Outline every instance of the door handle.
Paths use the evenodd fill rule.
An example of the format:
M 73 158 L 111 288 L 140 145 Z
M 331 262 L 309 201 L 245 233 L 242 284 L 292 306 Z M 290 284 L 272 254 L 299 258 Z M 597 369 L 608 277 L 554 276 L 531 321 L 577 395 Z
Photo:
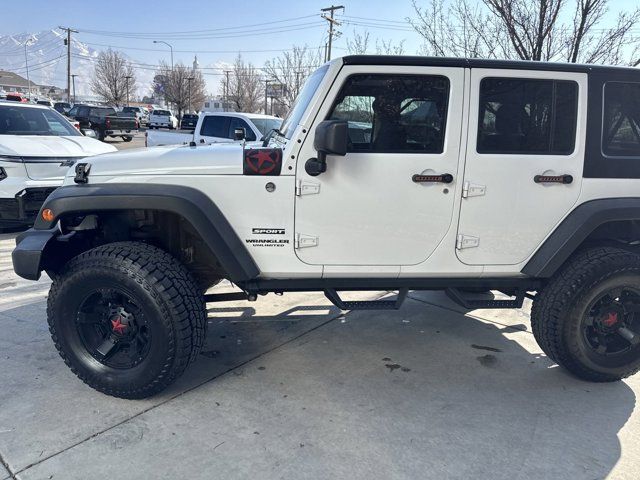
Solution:
M 430 175 L 414 174 L 412 177 L 412 181 L 415 183 L 443 183 L 448 184 L 453 182 L 453 175 L 447 173 L 439 175 Z
M 573 176 L 568 174 L 553 176 L 547 175 L 538 175 L 534 176 L 534 183 L 550 183 L 571 184 L 573 181 Z

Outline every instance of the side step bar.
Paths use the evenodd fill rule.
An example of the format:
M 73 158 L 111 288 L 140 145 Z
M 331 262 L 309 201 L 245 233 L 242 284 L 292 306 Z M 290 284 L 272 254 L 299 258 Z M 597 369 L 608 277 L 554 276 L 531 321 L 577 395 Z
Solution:
M 355 301 L 343 301 L 335 289 L 325 289 L 324 292 L 325 296 L 337 307 L 342 310 L 398 310 L 406 298 L 409 289 L 403 289 L 399 290 L 396 300 Z
M 469 309 L 506 309 L 521 308 L 526 294 L 524 290 L 518 288 L 515 298 L 510 300 L 491 300 L 474 298 L 470 298 L 466 292 L 462 292 L 457 288 L 449 288 L 445 290 L 445 292 L 449 298 L 462 307 Z M 470 296 L 473 297 L 473 292 Z

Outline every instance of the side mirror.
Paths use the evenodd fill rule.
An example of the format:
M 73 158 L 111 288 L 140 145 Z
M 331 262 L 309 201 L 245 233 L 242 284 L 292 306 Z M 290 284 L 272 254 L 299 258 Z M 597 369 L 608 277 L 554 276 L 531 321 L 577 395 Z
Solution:
M 244 128 L 235 128 L 234 131 L 234 140 L 238 141 L 240 140 L 244 140 L 246 136 L 246 132 Z
M 81 132 L 84 136 L 92 138 L 97 138 L 95 131 L 91 129 L 82 129 Z
M 305 164 L 305 171 L 312 176 L 317 176 L 326 171 L 326 157 L 328 154 L 342 156 L 346 155 L 348 144 L 348 125 L 347 121 L 339 120 L 327 120 L 321 122 L 316 128 L 314 140 L 314 147 L 318 152 L 317 158 L 310 158 Z

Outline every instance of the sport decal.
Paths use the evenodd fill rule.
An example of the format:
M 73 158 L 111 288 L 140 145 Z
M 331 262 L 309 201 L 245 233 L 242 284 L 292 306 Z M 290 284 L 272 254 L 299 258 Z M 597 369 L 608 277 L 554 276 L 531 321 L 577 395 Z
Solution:
M 261 148 L 257 149 L 245 149 L 244 152 L 243 175 L 254 175 L 275 176 L 280 175 L 282 164 L 282 150 L 278 148 Z

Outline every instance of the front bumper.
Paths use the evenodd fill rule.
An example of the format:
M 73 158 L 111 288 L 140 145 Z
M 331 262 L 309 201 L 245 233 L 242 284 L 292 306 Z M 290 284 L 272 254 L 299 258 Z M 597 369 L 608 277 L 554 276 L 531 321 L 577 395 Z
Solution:
M 26 188 L 17 193 L 14 198 L 0 198 L 0 224 L 5 225 L 24 225 L 33 223 L 42 205 L 46 199 L 57 187 L 38 187 L 36 188 Z

